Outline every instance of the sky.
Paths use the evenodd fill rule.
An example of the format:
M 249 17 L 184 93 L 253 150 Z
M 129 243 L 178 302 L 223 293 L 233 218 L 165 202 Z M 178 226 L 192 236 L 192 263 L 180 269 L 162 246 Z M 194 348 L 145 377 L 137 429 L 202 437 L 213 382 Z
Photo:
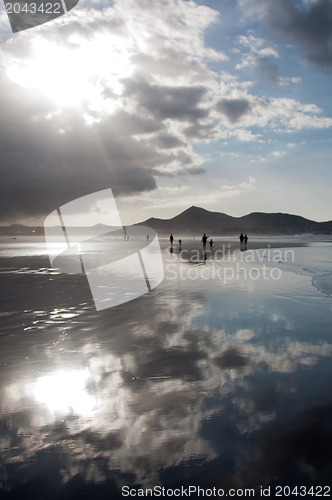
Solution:
M 13 34 L 2 1 L 0 13 L 0 224 L 23 223 L 41 226 L 46 216 L 58 207 L 84 195 L 112 188 L 123 225 L 139 222 L 151 217 L 170 218 L 193 205 L 235 216 L 256 212 L 287 212 L 319 221 L 331 220 L 332 82 L 332 0 L 80 0 L 79 4 L 65 15 L 43 25 Z M 99 208 L 101 219 L 108 216 L 101 201 Z M 84 216 L 77 216 L 77 225 L 84 224 Z

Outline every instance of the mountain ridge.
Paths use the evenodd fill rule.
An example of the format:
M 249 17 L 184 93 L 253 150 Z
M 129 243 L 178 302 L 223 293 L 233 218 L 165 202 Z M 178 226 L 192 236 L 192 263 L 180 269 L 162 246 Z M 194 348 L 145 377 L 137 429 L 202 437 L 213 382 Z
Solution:
M 173 232 L 185 234 L 195 234 L 207 231 L 216 235 L 230 235 L 239 232 L 250 232 L 256 234 L 302 234 L 306 233 L 325 234 L 332 234 L 332 221 L 317 222 L 298 215 L 279 212 L 252 212 L 246 215 L 238 217 L 234 217 L 221 212 L 213 212 L 194 205 L 170 219 L 162 219 L 153 217 L 134 225 L 149 226 L 162 234 Z
M 210 211 L 206 209 L 193 205 L 170 219 L 164 219 L 153 217 L 141 222 L 131 225 L 134 226 L 146 226 L 155 229 L 158 233 L 163 234 L 175 233 L 182 235 L 198 235 L 205 232 L 216 236 L 229 235 L 233 235 L 239 233 L 288 235 L 309 233 L 318 234 L 332 234 L 332 221 L 317 222 L 298 215 L 280 212 L 252 212 L 244 216 L 236 217 L 220 212 Z M 20 224 L 13 224 L 9 226 L 0 226 L 0 235 L 40 235 L 44 234 L 44 228 L 39 226 L 27 226 Z M 96 224 L 95 227 L 105 228 L 105 232 L 110 226 L 103 224 Z

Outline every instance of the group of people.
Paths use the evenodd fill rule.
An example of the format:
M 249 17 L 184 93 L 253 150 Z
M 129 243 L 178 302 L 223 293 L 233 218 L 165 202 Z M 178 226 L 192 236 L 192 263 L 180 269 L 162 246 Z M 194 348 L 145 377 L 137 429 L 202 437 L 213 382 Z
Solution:
M 240 250 L 243 251 L 247 250 L 247 246 L 248 238 L 247 234 L 243 235 L 242 231 L 239 237 L 240 243 Z M 208 236 L 204 233 L 201 240 L 203 247 L 203 249 L 206 249 L 206 247 L 208 240 Z M 211 237 L 209 241 L 210 249 L 212 250 L 214 242 L 213 241 Z M 170 236 L 170 243 L 171 247 L 173 246 L 174 238 L 172 234 Z M 181 239 L 178 240 L 179 246 L 181 248 L 182 243 Z
M 202 242 L 203 248 L 206 248 L 208 237 L 205 233 L 204 233 L 201 240 Z M 210 238 L 209 243 L 211 250 L 213 247 L 213 242 L 212 238 Z
M 170 242 L 172 248 L 173 244 L 174 238 L 172 234 L 170 236 Z M 181 239 L 180 239 L 178 240 L 179 246 L 181 249 L 182 241 Z
M 240 250 L 243 251 L 247 250 L 247 246 L 248 238 L 247 234 L 243 234 L 242 231 L 239 237 L 240 243 Z M 208 236 L 204 233 L 201 240 L 204 251 L 205 250 L 207 245 L 208 240 Z M 174 238 L 172 234 L 170 236 L 170 244 L 172 248 L 173 246 Z M 209 243 L 210 248 L 212 251 L 214 242 L 213 242 L 212 238 L 210 238 Z M 179 246 L 180 250 L 181 249 L 182 241 L 181 239 L 178 240 Z
M 247 234 L 243 235 L 242 231 L 239 237 L 240 243 L 240 250 L 243 251 L 247 250 L 247 246 L 248 238 Z

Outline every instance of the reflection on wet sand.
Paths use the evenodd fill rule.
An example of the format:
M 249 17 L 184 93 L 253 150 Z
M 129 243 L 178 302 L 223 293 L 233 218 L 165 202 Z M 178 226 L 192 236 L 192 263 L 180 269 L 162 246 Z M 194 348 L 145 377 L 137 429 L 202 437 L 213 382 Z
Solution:
M 29 290 L 43 291 L 50 276 L 54 279 L 54 293 L 40 299 L 40 307 L 21 310 L 7 298 L 7 310 L 2 313 L 0 402 L 1 456 L 0 483 L 5 498 L 23 498 L 52 491 L 52 498 L 82 498 L 82 490 L 87 498 L 121 498 L 121 486 L 125 484 L 149 487 L 160 484 L 170 487 L 181 484 L 198 484 L 204 487 L 257 487 L 275 480 L 289 484 L 290 477 L 294 484 L 328 484 L 331 472 L 332 415 L 330 398 L 332 382 L 330 331 L 330 299 L 318 294 L 306 276 L 285 275 L 277 282 L 240 282 L 224 288 L 208 281 L 178 282 L 167 280 L 153 292 L 130 303 L 97 313 L 85 299 L 76 305 L 64 305 L 72 296 L 72 286 L 62 288 L 67 277 L 35 272 L 29 288 L 25 273 L 16 274 L 15 286 L 23 285 L 23 296 L 29 304 Z

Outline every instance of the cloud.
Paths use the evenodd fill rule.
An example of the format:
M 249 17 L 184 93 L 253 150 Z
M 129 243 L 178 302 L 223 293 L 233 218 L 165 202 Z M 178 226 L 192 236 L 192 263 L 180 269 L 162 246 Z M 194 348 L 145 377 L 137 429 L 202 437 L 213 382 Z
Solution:
M 252 177 L 249 177 L 248 181 L 245 181 L 240 183 L 236 185 L 222 185 L 220 186 L 220 190 L 219 197 L 222 198 L 230 198 L 236 196 L 242 195 L 248 191 L 255 189 L 255 187 L 256 179 Z
M 272 129 L 276 129 L 280 126 L 279 131 L 292 131 L 310 128 L 326 128 L 332 126 L 332 118 L 320 116 L 323 112 L 319 107 L 313 104 L 304 104 L 294 99 L 288 98 L 271 98 L 270 100 L 264 99 L 248 94 L 242 94 L 242 96 L 228 101 L 226 110 L 233 121 L 237 118 L 237 113 L 242 114 L 241 119 L 233 124 L 233 131 L 229 123 L 229 136 L 240 131 L 245 127 L 249 128 L 257 126 L 262 128 L 268 126 Z M 225 106 L 223 102 L 222 106 L 218 105 L 217 110 L 225 115 Z M 244 130 L 250 134 L 251 130 Z M 257 136 L 252 135 L 256 140 Z
M 250 32 L 246 35 L 241 35 L 239 38 L 240 44 L 250 51 L 243 53 L 241 62 L 236 65 L 236 69 L 242 70 L 255 69 L 258 73 L 260 81 L 261 80 L 272 85 L 279 86 L 293 85 L 298 83 L 302 80 L 297 77 L 286 77 L 281 75 L 279 67 L 275 60 L 280 57 L 278 52 L 274 47 L 268 46 L 263 47 L 266 42 L 262 38 L 258 38 Z
M 246 357 L 241 352 L 237 347 L 228 347 L 223 353 L 219 355 L 214 359 L 214 363 L 222 369 L 236 369 L 244 367 L 247 363 Z
M 211 9 L 183 2 L 146 2 L 145 9 L 134 1 L 118 0 L 113 7 L 102 11 L 76 9 L 66 18 L 29 32 L 23 32 L 0 47 L 2 115 L 0 121 L 3 139 L 0 154 L 1 183 L 0 210 L 2 222 L 16 217 L 43 216 L 58 206 L 79 196 L 110 186 L 116 194 L 127 194 L 155 190 L 156 178 L 163 171 L 199 174 L 205 171 L 199 168 L 201 161 L 193 151 L 187 139 L 176 127 L 176 122 L 196 123 L 203 120 L 209 112 L 201 106 L 208 88 L 201 85 L 191 85 L 192 80 L 204 81 L 211 78 L 204 61 L 208 59 L 224 59 L 225 55 L 205 48 L 201 38 L 204 28 L 216 20 L 216 13 Z
M 195 473 L 203 468 L 208 483 L 221 468 L 212 460 L 227 460 L 229 474 L 219 480 L 225 485 L 231 479 L 236 485 L 255 486 L 287 478 L 296 465 L 303 466 L 303 479 L 310 482 L 310 475 L 331 471 L 331 403 L 323 399 L 324 387 L 316 392 L 325 377 L 320 368 L 330 361 L 332 346 L 326 342 L 314 343 L 300 341 L 286 328 L 291 317 L 280 313 L 274 298 L 263 292 L 259 298 L 261 313 L 249 329 L 246 320 L 251 283 L 243 279 L 237 293 L 237 308 L 234 310 L 234 295 L 222 286 L 211 311 L 211 282 L 201 280 L 198 293 L 192 280 L 176 294 L 169 292 L 170 283 L 165 282 L 164 290 L 149 297 L 150 307 L 145 307 L 145 297 L 132 302 L 129 308 L 109 310 L 97 315 L 91 312 L 85 282 L 77 276 L 78 292 L 73 294 L 73 287 L 64 286 L 68 279 L 55 274 L 52 282 L 44 271 L 34 275 L 37 285 L 35 294 L 21 286 L 25 308 L 15 313 L 15 320 L 25 324 L 25 336 L 47 330 L 47 340 L 36 343 L 26 341 L 19 372 L 15 362 L 18 349 L 12 349 L 17 337 L 3 344 L 3 354 L 8 366 L 1 379 L 0 400 L 2 438 L 0 442 L 3 465 L 10 464 L 2 478 L 2 489 L 22 488 L 27 492 L 45 472 L 46 461 L 58 488 L 72 487 L 76 492 L 78 479 L 96 487 L 102 483 L 106 494 L 116 496 L 114 478 L 119 480 L 118 486 L 135 483 L 142 485 L 169 484 L 163 471 L 171 469 L 181 475 L 184 465 L 188 468 L 188 481 L 194 477 L 201 484 Z M 17 287 L 25 281 L 24 274 L 3 273 L 4 282 L 15 280 Z M 310 365 L 316 375 L 301 394 L 303 378 Z M 224 308 L 218 323 L 205 321 L 208 313 L 219 312 L 221 302 Z M 171 259 L 173 269 L 188 269 L 189 264 Z M 274 337 L 281 331 L 287 332 L 277 342 L 262 341 L 263 337 Z M 14 327 L 12 314 L 3 318 L 7 329 Z M 312 397 L 322 399 L 320 405 L 312 406 Z M 46 283 L 55 293 L 44 293 Z M 232 258 L 227 264 L 235 269 L 236 263 Z M 65 356 L 66 364 L 59 363 L 59 356 Z M 292 396 L 297 389 L 301 402 Z M 15 297 L 8 296 L 14 308 Z M 37 313 L 33 307 L 39 298 Z M 208 274 L 211 267 L 203 266 Z M 113 484 L 105 484 L 112 477 Z M 66 335 L 60 332 L 66 326 Z M 248 265 L 240 259 L 242 266 Z
M 170 119 L 177 121 L 194 122 L 197 120 L 204 118 L 208 115 L 208 111 L 199 106 L 206 94 L 208 88 L 200 87 L 175 87 L 160 85 L 152 85 L 145 81 L 129 81 L 125 87 L 124 96 L 127 97 L 129 96 L 137 100 L 142 112 L 146 111 L 157 120 L 163 121 Z
M 222 184 L 208 190 L 208 198 L 205 190 L 202 190 L 198 193 L 193 193 L 189 187 L 184 185 L 176 186 L 172 188 L 166 187 L 160 187 L 155 193 L 151 193 L 147 201 L 142 201 L 145 209 L 147 202 L 156 209 L 164 207 L 170 209 L 177 207 L 185 209 L 189 206 L 196 205 L 202 206 L 208 204 L 218 203 L 222 200 L 241 196 L 246 194 L 247 191 L 255 190 L 256 184 L 256 179 L 250 176 L 247 180 L 232 184 Z M 138 197 L 134 196 L 132 200 L 128 200 L 129 205 L 133 202 L 136 206 L 140 201 Z
M 230 122 L 234 123 L 238 122 L 241 117 L 249 112 L 251 108 L 249 101 L 244 98 L 242 99 L 223 99 L 218 102 L 216 106 L 217 110 L 226 115 Z
M 294 472 L 294 465 L 299 463 L 298 467 L 306 471 L 312 477 L 325 471 L 326 477 L 331 473 L 332 460 L 329 450 L 332 443 L 331 422 L 331 403 L 308 406 L 301 410 L 291 417 L 282 422 L 277 423 L 273 422 L 265 428 L 260 437 L 259 451 L 255 458 L 246 454 L 246 459 L 241 466 L 246 472 L 252 484 L 268 483 L 272 475 L 279 477 L 292 467 Z M 275 388 L 271 387 L 263 399 L 259 404 L 261 408 L 274 406 L 274 400 L 277 392 Z M 274 453 L 270 454 L 273 448 Z
M 2 141 L 0 152 L 0 211 L 2 223 L 30 216 L 44 217 L 58 206 L 75 198 L 110 186 L 116 195 L 128 196 L 157 191 L 158 178 L 205 174 L 204 157 L 195 150 L 195 143 L 228 140 L 245 142 L 263 141 L 265 133 L 298 131 L 304 128 L 325 128 L 332 125 L 332 119 L 323 117 L 319 108 L 311 104 L 305 105 L 295 100 L 262 98 L 249 92 L 247 83 L 224 71 L 217 72 L 208 68 L 211 61 L 223 62 L 228 58 L 225 54 L 204 46 L 204 30 L 218 19 L 218 13 L 210 8 L 181 0 L 147 0 L 139 5 L 135 0 L 119 0 L 101 11 L 91 8 L 73 9 L 70 14 L 38 28 L 17 34 L 0 47 L 0 88 Z M 242 39 L 243 45 L 259 52 L 261 58 L 277 58 L 275 48 L 265 46 L 264 40 L 248 35 Z
M 310 63 L 324 71 L 332 71 L 332 4 L 330 0 L 326 0 L 306 1 L 304 6 L 292 0 L 281 0 L 278 4 L 277 10 L 272 2 L 267 2 L 263 0 L 238 0 L 239 4 L 246 13 L 265 20 L 270 28 L 280 35 L 297 44 L 303 52 L 304 56 Z

